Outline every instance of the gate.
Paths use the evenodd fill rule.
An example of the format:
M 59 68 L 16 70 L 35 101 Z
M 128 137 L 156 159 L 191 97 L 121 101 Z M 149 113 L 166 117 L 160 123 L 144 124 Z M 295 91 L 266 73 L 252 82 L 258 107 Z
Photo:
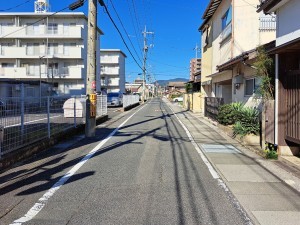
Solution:
M 215 120 L 217 119 L 218 111 L 219 106 L 224 104 L 224 100 L 223 98 L 209 97 L 205 97 L 205 116 Z
M 297 71 L 291 71 L 287 72 L 286 83 L 287 84 L 286 91 L 287 114 L 286 117 L 286 139 L 297 143 L 300 143 L 300 70 L 295 70 Z

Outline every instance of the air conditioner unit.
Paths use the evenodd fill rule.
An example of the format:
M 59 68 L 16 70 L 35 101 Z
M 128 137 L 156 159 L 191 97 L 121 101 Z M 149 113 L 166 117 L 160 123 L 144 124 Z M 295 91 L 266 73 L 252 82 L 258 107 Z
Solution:
M 15 85 L 15 91 L 20 91 L 21 90 L 20 85 Z
M 244 80 L 244 78 L 243 74 L 240 74 L 234 77 L 234 84 L 243 84 Z

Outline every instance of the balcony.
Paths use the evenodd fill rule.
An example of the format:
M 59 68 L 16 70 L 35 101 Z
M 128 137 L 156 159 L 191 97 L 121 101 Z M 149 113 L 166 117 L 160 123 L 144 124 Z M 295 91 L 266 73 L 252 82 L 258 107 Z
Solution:
M 101 68 L 101 74 L 102 74 L 111 75 L 109 74 L 114 75 L 118 75 L 119 73 L 119 68 Z
M 23 27 L 12 26 L 8 26 L 6 27 L 2 27 L 2 32 L 1 30 L 0 39 L 1 37 L 10 38 L 45 38 L 49 37 L 54 38 L 60 38 L 64 39 L 66 38 L 71 39 L 69 38 L 83 39 L 83 28 L 79 27 L 69 27 L 69 31 L 62 31 L 58 30 L 56 33 L 56 31 L 48 32 L 48 30 L 47 29 L 43 27 L 39 27 L 38 31 L 34 31 L 30 29 L 27 29 Z
M 260 17 L 259 20 L 260 20 L 259 27 L 259 31 L 275 31 L 276 29 L 276 17 L 274 16 L 263 16 L 265 17 Z
M 40 57 L 45 55 L 44 50 L 42 52 L 40 48 L 32 50 L 30 50 L 26 47 L 3 47 L 0 52 L 0 58 L 13 58 L 13 59 L 17 58 L 21 59 L 22 58 L 32 58 L 39 59 Z M 84 49 L 79 47 L 69 47 L 65 49 L 64 48 L 63 53 L 58 53 L 58 50 L 52 51 L 48 51 L 50 52 L 47 57 L 50 58 L 58 58 L 69 59 L 67 58 L 76 59 L 82 59 L 85 57 L 84 54 Z
M 82 79 L 83 77 L 83 68 L 79 67 L 63 67 L 58 69 L 54 68 L 48 68 L 48 78 L 52 78 L 53 76 L 54 80 L 56 78 L 73 79 Z
M 231 36 L 232 32 L 232 25 L 230 22 L 223 30 L 220 35 L 220 44 L 222 44 L 225 40 Z
M 23 78 L 28 78 L 26 74 L 26 68 L 24 67 L 19 67 L 13 68 L 15 67 L 8 67 L 6 68 L 0 68 L 0 78 L 8 78 L 12 79 Z

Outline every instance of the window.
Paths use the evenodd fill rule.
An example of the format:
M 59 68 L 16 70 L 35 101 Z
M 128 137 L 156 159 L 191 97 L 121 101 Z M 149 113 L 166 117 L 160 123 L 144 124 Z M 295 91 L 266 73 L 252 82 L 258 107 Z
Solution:
M 260 82 L 260 78 L 251 78 L 253 79 L 249 79 L 245 80 L 245 94 L 246 96 L 250 96 L 254 94 L 257 89 L 259 88 Z
M 27 75 L 38 76 L 39 76 L 39 65 L 31 64 L 29 65 L 27 65 Z
M 208 42 L 208 37 L 209 33 L 208 35 L 209 30 L 208 26 L 202 33 L 202 46 L 205 47 L 207 46 Z
M 65 43 L 64 46 L 64 55 L 68 55 L 71 53 L 69 51 L 70 47 L 76 47 L 76 43 Z
M 58 32 L 58 24 L 56 23 L 50 23 L 48 24 L 47 33 L 50 34 L 57 34 Z
M 53 55 L 58 53 L 58 43 L 48 43 L 48 55 Z
M 222 30 L 223 30 L 231 23 L 232 17 L 232 7 L 230 6 L 228 10 L 226 12 L 222 18 Z
M 27 55 L 39 55 L 40 53 L 39 44 L 37 43 L 28 43 L 27 46 Z

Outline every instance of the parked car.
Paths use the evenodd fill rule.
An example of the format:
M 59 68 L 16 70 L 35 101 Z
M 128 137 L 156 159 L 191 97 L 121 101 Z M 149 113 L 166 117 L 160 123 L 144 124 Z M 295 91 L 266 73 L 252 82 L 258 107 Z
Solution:
M 112 93 L 108 93 L 107 96 L 107 105 L 110 106 L 121 106 L 123 103 L 123 94 L 121 93 L 116 93 L 110 92 Z
M 179 96 L 181 97 L 176 97 L 172 100 L 175 102 L 182 102 L 183 101 L 183 97 Z

